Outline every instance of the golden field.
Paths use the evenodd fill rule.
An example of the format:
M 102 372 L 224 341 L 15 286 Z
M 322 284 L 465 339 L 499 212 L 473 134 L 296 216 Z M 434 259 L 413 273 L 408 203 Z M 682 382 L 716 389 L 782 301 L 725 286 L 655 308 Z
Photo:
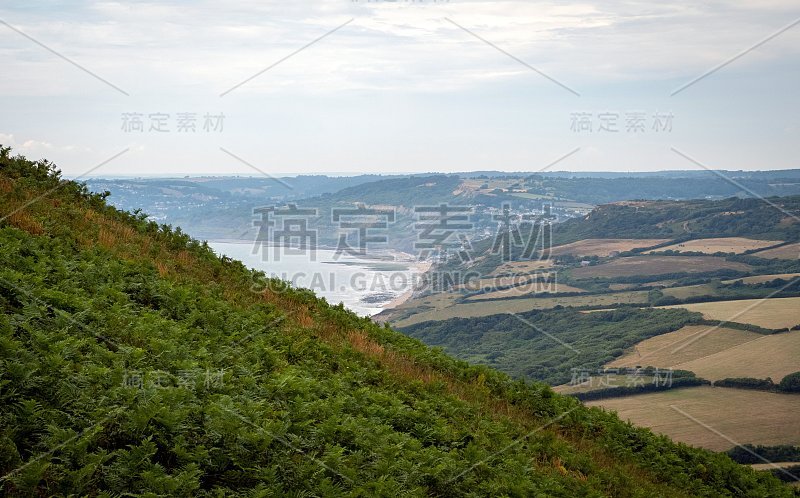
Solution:
M 800 444 L 800 423 L 786 423 L 796 419 L 800 409 L 800 395 L 785 394 L 748 390 L 701 386 L 675 389 L 655 393 L 585 402 L 589 406 L 600 406 L 607 410 L 616 411 L 621 418 L 669 436 L 674 440 L 716 451 L 724 451 L 734 446 L 731 440 L 739 444 L 759 444 L 763 445 Z M 691 419 L 670 407 L 678 408 L 695 419 Z M 728 439 L 714 432 L 726 435 Z
M 787 298 L 755 299 L 711 302 L 664 306 L 670 308 L 680 307 L 692 311 L 696 311 L 702 313 L 704 317 L 708 319 L 752 324 L 766 328 L 773 329 L 789 328 L 800 324 L 800 297 L 789 297 Z
M 726 237 L 722 238 L 696 239 L 656 249 L 655 251 L 664 251 L 671 250 L 681 252 L 699 252 L 713 254 L 718 252 L 739 254 L 748 251 L 773 246 L 782 242 L 780 241 L 758 240 L 739 237 Z
M 578 256 L 590 256 L 595 255 L 601 257 L 608 257 L 610 253 L 615 251 L 620 252 L 629 251 L 636 248 L 646 248 L 667 242 L 671 239 L 586 239 L 568 244 L 552 247 L 551 254 L 555 256 L 567 254 L 572 254 Z

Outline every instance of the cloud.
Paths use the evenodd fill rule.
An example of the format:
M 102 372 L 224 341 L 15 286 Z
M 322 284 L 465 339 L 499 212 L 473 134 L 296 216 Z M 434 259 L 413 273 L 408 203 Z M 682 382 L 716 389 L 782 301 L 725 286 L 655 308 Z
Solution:
M 692 149 L 709 145 L 731 169 L 796 166 L 797 143 L 785 130 L 797 129 L 800 25 L 793 27 L 672 99 L 669 92 L 765 38 L 800 16 L 797 0 L 733 1 L 721 3 L 600 0 L 568 2 L 522 0 L 380 1 L 323 0 L 306 2 L 252 0 L 146 1 L 136 3 L 87 0 L 39 7 L 29 2 L 6 0 L 0 6 L 0 17 L 69 60 L 130 93 L 128 97 L 1 24 L 0 130 L 14 133 L 0 138 L 33 155 L 51 158 L 76 175 L 127 146 L 132 151 L 102 169 L 120 174 L 219 172 L 235 167 L 218 151 L 221 145 L 276 170 L 300 172 L 522 169 L 543 164 L 580 145 L 584 149 L 568 166 L 590 169 L 663 169 L 670 140 Z M 674 110 L 681 121 L 674 134 L 649 144 L 635 142 L 628 137 L 578 136 L 569 131 L 570 111 Z M 119 117 L 124 113 L 225 112 L 225 134 L 123 133 Z M 580 99 L 473 34 L 581 93 Z M 220 99 L 220 94 L 279 61 L 275 66 Z M 351 19 L 350 23 L 316 43 L 309 44 Z M 756 163 L 747 158 L 763 153 Z
M 191 88 L 214 95 L 246 79 L 353 17 L 353 23 L 292 57 L 236 91 L 252 93 L 321 93 L 363 88 L 414 91 L 442 91 L 490 84 L 494 81 L 528 77 L 531 71 L 446 21 L 447 17 L 557 79 L 590 84 L 693 76 L 747 48 L 800 15 L 800 10 L 790 2 L 774 0 L 755 8 L 751 2 L 705 5 L 694 2 L 583 2 L 568 4 L 549 2 L 497 1 L 406 2 L 330 0 L 312 3 L 237 1 L 224 3 L 144 2 L 133 5 L 120 2 L 87 2 L 64 17 L 56 10 L 47 12 L 8 8 L 0 9 L 1 17 L 35 38 L 134 94 Z M 0 45 L 6 71 L 15 76 L 0 83 L 3 94 L 42 95 L 86 93 L 88 86 L 100 84 L 10 30 Z M 800 53 L 800 28 L 788 31 L 737 63 L 739 69 Z
M 83 146 L 73 145 L 55 146 L 51 143 L 47 141 L 28 138 L 21 141 L 17 140 L 14 134 L 0 133 L 0 143 L 4 146 L 9 146 L 13 148 L 15 152 L 33 157 L 39 154 L 46 155 L 56 151 L 72 153 L 70 152 L 80 153 L 91 152 L 91 148 Z

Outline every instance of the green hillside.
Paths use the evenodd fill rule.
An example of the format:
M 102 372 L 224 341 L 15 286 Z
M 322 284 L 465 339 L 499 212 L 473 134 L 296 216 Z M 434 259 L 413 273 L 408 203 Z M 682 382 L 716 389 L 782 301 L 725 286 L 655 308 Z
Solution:
M 611 204 L 599 206 L 585 218 L 569 220 L 561 225 L 558 230 L 559 243 L 595 237 L 602 238 L 659 238 L 677 237 L 683 239 L 714 237 L 745 236 L 753 238 L 780 240 L 800 240 L 800 225 L 792 216 L 800 212 L 800 196 L 760 199 L 735 197 L 723 200 L 649 201 Z
M 762 199 L 734 197 L 720 200 L 644 201 L 621 202 L 598 206 L 585 216 L 575 218 L 553 225 L 551 244 L 556 246 L 586 239 L 611 239 L 615 238 L 646 239 L 656 238 L 671 239 L 666 245 L 694 239 L 739 236 L 756 239 L 792 242 L 800 240 L 800 196 L 787 196 Z M 491 237 L 472 243 L 473 253 L 479 262 L 476 269 L 488 274 L 502 263 L 500 252 L 491 253 L 495 239 Z M 525 240 L 530 237 L 535 238 L 539 227 L 526 222 L 520 224 L 519 230 Z M 511 260 L 523 260 L 524 245 L 515 245 L 509 248 Z M 453 261 L 447 267 L 460 266 L 459 261 Z
M 681 445 L 552 392 L 545 384 L 519 382 L 486 367 L 470 366 L 408 337 L 249 270 L 178 231 L 106 205 L 104 195 L 91 194 L 81 185 L 61 180 L 52 163 L 28 161 L 0 147 L 0 453 L 0 493 L 13 496 L 87 495 L 92 496 L 340 496 L 793 496 L 793 491 L 770 475 L 744 468 L 726 456 Z

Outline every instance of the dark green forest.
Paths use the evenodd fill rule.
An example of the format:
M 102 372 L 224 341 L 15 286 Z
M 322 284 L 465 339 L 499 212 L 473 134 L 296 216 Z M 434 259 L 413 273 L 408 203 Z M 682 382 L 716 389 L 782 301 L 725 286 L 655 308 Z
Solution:
M 623 354 L 625 350 L 648 338 L 677 330 L 685 325 L 701 322 L 701 315 L 681 309 L 642 309 L 621 307 L 613 311 L 586 313 L 571 309 L 551 310 L 538 310 L 515 314 L 497 314 L 484 317 L 459 318 L 416 324 L 400 330 L 432 346 L 443 347 L 447 353 L 474 363 L 485 364 L 507 373 L 513 377 L 531 379 L 557 385 L 570 382 L 572 369 L 588 369 L 594 371 Z

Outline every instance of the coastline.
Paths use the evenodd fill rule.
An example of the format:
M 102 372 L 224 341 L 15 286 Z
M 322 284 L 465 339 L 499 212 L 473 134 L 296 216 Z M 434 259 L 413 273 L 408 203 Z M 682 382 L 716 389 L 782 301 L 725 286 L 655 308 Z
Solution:
M 327 264 L 342 265 L 354 268 L 363 267 L 364 271 L 388 274 L 396 272 L 404 273 L 410 276 L 408 288 L 381 305 L 370 304 L 366 301 L 352 302 L 347 307 L 360 314 L 380 321 L 379 316 L 385 311 L 399 307 L 413 297 L 415 287 L 423 275 L 429 271 L 433 265 L 432 261 L 419 261 L 416 255 L 394 249 L 386 249 L 379 251 L 374 251 L 369 259 L 359 259 L 346 256 L 341 261 L 331 261 L 323 260 L 318 263 Z M 210 245 L 223 244 L 228 244 L 240 247 L 252 245 L 252 241 L 240 239 L 217 239 L 208 241 Z M 237 258 L 256 268 L 264 268 L 271 265 L 258 264 L 250 260 L 249 254 L 234 254 Z M 363 298 L 373 292 L 364 293 L 353 291 L 354 296 Z M 316 248 L 322 251 L 335 251 L 335 248 L 321 247 Z M 318 270 L 328 274 L 335 270 Z M 221 254 L 229 251 L 221 250 L 214 250 Z M 316 295 L 324 295 L 324 291 L 321 293 L 315 290 Z M 342 298 L 340 296 L 336 296 L 334 300 Z M 372 308 L 369 312 L 365 308 Z M 359 313 L 358 308 L 363 308 Z
M 382 307 L 381 311 L 371 316 L 374 319 L 384 312 L 396 308 L 400 306 L 410 299 L 413 296 L 414 290 L 413 288 L 407 290 L 393 299 L 388 303 Z M 412 275 L 422 275 L 428 272 L 432 266 L 432 262 L 428 261 L 422 261 L 411 264 L 409 269 L 412 270 Z M 398 253 L 402 255 L 407 253 Z M 379 319 L 375 321 L 383 321 Z

